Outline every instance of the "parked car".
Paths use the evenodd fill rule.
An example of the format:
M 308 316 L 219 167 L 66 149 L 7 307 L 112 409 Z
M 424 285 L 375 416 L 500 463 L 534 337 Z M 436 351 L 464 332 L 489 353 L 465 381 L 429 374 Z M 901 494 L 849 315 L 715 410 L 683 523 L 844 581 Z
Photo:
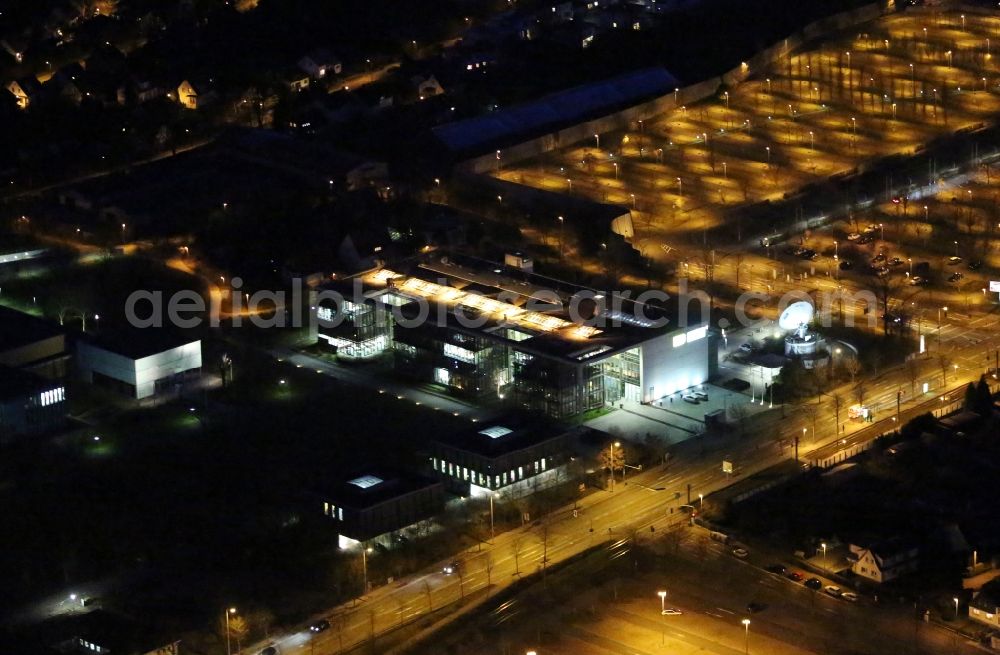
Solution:
M 849 270 L 853 268 L 853 263 L 849 260 L 841 260 L 839 264 L 839 270 Z
M 682 615 L 683 613 L 682 611 L 675 608 L 666 608 L 662 610 L 662 615 Z
M 800 254 L 799 252 L 799 257 L 805 260 L 813 260 L 817 259 L 818 255 L 815 250 L 809 249 L 804 249 Z
M 870 224 L 865 227 L 863 231 L 865 235 L 871 234 L 879 230 L 879 225 L 875 224 Z
M 746 559 L 749 555 L 749 551 L 742 547 L 737 547 L 732 549 L 732 555 L 740 559 Z
M 875 239 L 873 234 L 866 233 L 861 236 L 857 241 L 858 244 L 865 244 L 872 243 Z
M 697 396 L 690 393 L 685 393 L 681 395 L 683 401 L 693 404 L 699 404 L 700 402 Z
M 872 260 L 872 263 L 875 264 L 886 261 L 887 257 L 884 253 L 880 251 Z
M 805 578 L 800 572 L 794 571 L 789 571 L 786 575 L 789 579 L 795 582 L 800 582 Z
M 819 578 L 812 577 L 805 581 L 804 584 L 807 587 L 814 590 L 818 590 L 822 588 L 822 582 Z
M 745 353 L 749 353 L 753 352 L 754 348 L 752 344 L 748 342 L 746 342 L 740 345 L 739 350 Z
M 276 647 L 271 644 L 260 651 L 258 655 L 278 655 L 278 651 Z
M 859 596 L 853 592 L 843 592 L 840 597 L 849 602 L 855 603 L 859 601 Z
M 909 285 L 914 286 L 925 286 L 930 283 L 926 278 L 919 276 L 914 276 L 910 278 Z
M 955 282 L 959 281 L 964 278 L 963 273 L 956 271 L 949 276 L 948 279 L 949 282 Z
M 947 261 L 948 265 L 956 265 L 962 262 L 963 260 L 961 257 L 957 256 L 950 256 Z
M 888 266 L 880 266 L 875 269 L 875 272 L 878 277 L 884 277 L 890 274 L 890 270 Z
M 888 265 L 895 267 L 903 264 L 903 260 L 901 258 L 897 257 L 893 257 L 887 261 Z
M 842 595 L 843 591 L 840 587 L 833 585 L 828 585 L 824 587 L 824 592 L 833 597 L 838 598 Z
M 848 234 L 846 238 L 850 241 L 856 241 L 860 239 L 862 235 L 860 233 L 854 232 L 849 234 Z
M 969 270 L 973 270 L 973 271 L 977 270 L 982 267 L 983 263 L 981 259 L 973 259 L 975 260 L 970 260 L 967 266 Z
M 709 396 L 706 392 L 699 390 L 695 390 L 690 393 L 702 401 L 709 401 Z
M 316 633 L 322 632 L 330 628 L 330 624 L 328 620 L 324 619 L 312 623 L 309 627 L 309 631 Z
M 779 564 L 772 564 L 765 569 L 772 573 L 779 575 L 785 575 L 787 570 L 783 565 Z
M 768 607 L 763 603 L 755 600 L 748 603 L 746 609 L 749 614 L 759 613 Z

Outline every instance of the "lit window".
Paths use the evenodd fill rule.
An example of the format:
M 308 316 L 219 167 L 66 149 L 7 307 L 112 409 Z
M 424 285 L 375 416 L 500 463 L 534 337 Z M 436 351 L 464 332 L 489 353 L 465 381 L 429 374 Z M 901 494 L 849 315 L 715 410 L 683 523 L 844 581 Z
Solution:
M 694 341 L 699 340 L 705 337 L 707 333 L 707 326 L 703 326 L 701 327 L 687 332 L 687 342 L 690 343 Z
M 475 363 L 475 353 L 469 350 L 452 344 L 446 343 L 443 348 L 444 355 L 464 362 L 471 363 Z
M 686 337 L 684 334 L 680 334 L 673 337 L 672 342 L 673 348 L 677 348 L 684 345 L 686 342 Z
M 319 320 L 324 321 L 333 321 L 333 312 L 330 308 L 320 306 L 317 310 L 317 316 Z

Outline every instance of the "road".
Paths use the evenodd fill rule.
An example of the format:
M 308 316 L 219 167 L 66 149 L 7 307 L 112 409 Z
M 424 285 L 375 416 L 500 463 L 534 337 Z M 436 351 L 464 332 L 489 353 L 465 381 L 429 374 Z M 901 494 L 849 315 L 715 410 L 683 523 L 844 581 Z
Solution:
M 687 502 L 687 485 L 691 485 L 692 494 L 711 494 L 732 482 L 720 469 L 723 456 L 737 461 L 743 475 L 754 473 L 789 458 L 771 443 L 771 437 L 740 440 L 732 436 L 689 441 L 678 445 L 669 467 L 645 472 L 617 485 L 615 493 L 599 492 L 583 498 L 575 509 L 569 506 L 545 518 L 542 522 L 498 535 L 493 543 L 457 555 L 460 573 L 448 576 L 441 573 L 445 560 L 421 573 L 375 589 L 354 604 L 345 605 L 322 615 L 331 619 L 331 629 L 312 636 L 305 627 L 273 639 L 285 653 L 308 652 L 320 655 L 337 653 L 392 630 L 430 611 L 460 600 L 463 596 L 486 589 L 499 590 L 524 575 L 565 559 L 609 538 L 631 536 L 635 531 L 662 530 L 685 520 L 678 507 Z M 810 450 L 836 441 L 832 416 L 817 421 L 819 439 L 802 445 L 801 459 L 808 460 Z M 891 373 L 876 387 L 896 393 Z M 798 430 L 798 424 L 784 431 L 789 439 Z M 956 382 L 972 379 L 960 372 Z

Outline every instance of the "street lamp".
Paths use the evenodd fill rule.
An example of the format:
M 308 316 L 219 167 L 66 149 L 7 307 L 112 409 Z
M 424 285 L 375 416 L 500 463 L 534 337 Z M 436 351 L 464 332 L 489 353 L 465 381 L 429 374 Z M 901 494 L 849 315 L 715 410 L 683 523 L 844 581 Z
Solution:
M 363 575 L 364 588 L 363 593 L 366 594 L 368 593 L 368 585 L 367 562 L 367 554 L 372 552 L 372 548 L 368 547 L 362 546 Z
M 703 502 L 704 498 L 703 494 L 699 493 L 699 509 L 702 510 L 703 508 Z
M 820 544 L 823 552 L 824 567 L 826 566 L 826 562 L 827 544 L 824 542 Z
M 564 220 L 563 216 L 558 216 L 559 225 L 560 229 L 559 239 L 559 243 L 560 259 L 562 259 L 563 255 L 563 242 Z
M 751 622 L 749 618 L 744 618 L 741 622 L 745 629 L 745 651 L 746 655 L 748 655 L 749 651 L 749 626 Z
M 661 645 L 665 644 L 666 611 L 665 604 L 665 598 L 667 594 L 666 590 L 661 590 L 657 592 L 657 594 L 661 601 Z
M 614 449 L 621 446 L 620 442 L 615 441 L 611 443 L 610 448 L 610 461 L 611 483 L 611 492 L 615 491 L 614 490 L 614 484 L 615 480 L 614 471 L 614 465 L 615 461 L 614 456 Z
M 955 606 L 955 617 L 956 621 L 958 619 L 959 607 L 959 601 L 958 597 L 953 597 L 953 601 Z
M 234 607 L 229 607 L 224 613 L 226 633 L 226 637 L 227 655 L 231 655 L 230 627 L 230 620 L 229 622 L 230 615 L 234 615 L 237 613 L 237 609 Z
M 661 590 L 657 592 L 657 594 L 661 601 L 661 615 L 666 615 L 665 606 L 665 598 L 667 594 L 666 590 Z
M 771 150 L 770 146 L 765 146 L 765 148 L 767 155 L 767 161 L 768 165 L 770 164 L 771 160 Z
M 496 495 L 492 493 L 489 495 L 490 513 L 491 539 L 491 541 L 495 541 L 494 520 L 494 499 Z
M 682 178 L 677 176 L 676 180 L 678 184 L 678 196 L 683 199 L 683 191 Z
M 596 148 L 600 149 L 600 145 L 599 134 L 595 133 L 594 135 L 596 146 Z

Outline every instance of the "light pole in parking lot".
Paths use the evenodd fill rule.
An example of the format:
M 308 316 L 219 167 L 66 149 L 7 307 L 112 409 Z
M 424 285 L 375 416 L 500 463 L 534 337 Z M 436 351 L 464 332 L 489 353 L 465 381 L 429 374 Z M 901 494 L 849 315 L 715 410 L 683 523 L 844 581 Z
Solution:
M 745 651 L 746 655 L 750 654 L 749 653 L 749 626 L 751 622 L 749 618 L 744 618 L 741 622 L 745 629 Z
M 821 545 L 823 556 L 824 568 L 826 568 L 826 561 L 827 545 L 824 541 Z

